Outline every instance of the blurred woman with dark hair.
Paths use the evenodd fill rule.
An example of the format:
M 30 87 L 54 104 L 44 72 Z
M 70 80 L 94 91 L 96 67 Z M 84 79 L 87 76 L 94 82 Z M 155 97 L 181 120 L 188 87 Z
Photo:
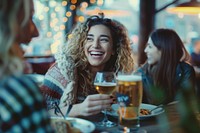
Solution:
M 189 61 L 190 57 L 183 44 L 180 38 L 174 30 L 168 29 L 158 29 L 153 31 L 150 36 L 146 46 L 145 51 L 147 58 L 146 62 L 141 68 L 143 80 L 144 93 L 143 98 L 143 103 L 160 104 L 166 104 L 175 100 L 177 100 L 178 96 L 178 92 L 185 90 L 193 90 L 190 92 L 194 92 L 195 84 L 195 73 L 193 67 L 187 63 Z

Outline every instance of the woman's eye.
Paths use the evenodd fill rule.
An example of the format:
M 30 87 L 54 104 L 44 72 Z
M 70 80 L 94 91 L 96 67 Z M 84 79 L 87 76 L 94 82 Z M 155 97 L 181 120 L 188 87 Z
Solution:
M 109 39 L 105 38 L 100 39 L 101 42 L 109 42 Z
M 149 44 L 147 44 L 148 49 L 149 48 L 151 48 L 153 47 Z
M 89 37 L 87 37 L 87 41 L 93 41 L 93 38 Z

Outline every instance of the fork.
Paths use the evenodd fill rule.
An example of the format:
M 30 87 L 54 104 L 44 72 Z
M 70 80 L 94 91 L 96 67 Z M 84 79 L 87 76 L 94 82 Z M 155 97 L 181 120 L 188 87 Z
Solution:
M 173 101 L 165 105 L 163 104 L 161 104 L 150 110 L 149 112 L 152 113 L 152 111 L 157 110 L 155 109 L 162 108 L 160 109 L 165 110 L 161 107 L 168 106 L 178 103 L 178 101 Z
M 163 110 L 163 108 L 161 108 L 165 105 L 161 104 L 159 105 L 154 108 L 148 111 L 151 113 L 153 113 L 151 112 L 157 109 L 160 108 Z

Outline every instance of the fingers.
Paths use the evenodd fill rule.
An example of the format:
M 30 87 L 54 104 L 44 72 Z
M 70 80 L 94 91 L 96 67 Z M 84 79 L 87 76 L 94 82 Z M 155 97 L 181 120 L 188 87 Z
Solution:
M 110 99 L 102 100 L 95 101 L 89 102 L 91 103 L 87 106 L 91 107 L 99 105 L 105 106 L 106 105 L 110 106 L 113 102 L 113 99 L 109 98 Z
M 85 102 L 89 108 L 90 107 L 91 107 L 99 105 L 111 105 L 113 103 L 114 99 L 112 96 L 108 95 L 98 94 L 94 94 L 96 95 L 90 95 L 86 98 Z
M 84 117 L 85 116 L 94 115 L 99 113 L 103 110 L 110 107 L 112 105 L 110 104 L 106 104 L 104 105 L 99 105 L 88 108 L 85 108 L 83 112 Z
M 90 100 L 98 100 L 109 99 L 110 97 L 110 95 L 104 94 L 93 94 L 95 95 L 90 95 L 87 97 L 89 101 Z
M 99 113 L 104 109 L 109 108 L 113 102 L 114 98 L 109 95 L 97 94 L 93 95 L 90 95 L 86 98 L 82 104 L 82 114 L 85 116 L 93 115 Z

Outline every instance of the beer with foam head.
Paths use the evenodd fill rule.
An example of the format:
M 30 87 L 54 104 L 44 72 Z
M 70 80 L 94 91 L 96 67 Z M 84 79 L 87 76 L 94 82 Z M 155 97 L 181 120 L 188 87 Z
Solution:
M 142 92 L 143 94 L 142 80 L 141 75 L 136 75 L 132 74 L 134 75 L 118 75 L 117 78 L 117 88 L 116 86 L 117 94 L 117 99 L 119 106 L 120 106 L 118 111 L 119 115 L 119 124 L 120 128 L 122 128 L 126 127 L 135 130 L 133 129 L 137 129 L 140 125 L 139 124 L 139 117 L 140 105 L 142 101 Z

